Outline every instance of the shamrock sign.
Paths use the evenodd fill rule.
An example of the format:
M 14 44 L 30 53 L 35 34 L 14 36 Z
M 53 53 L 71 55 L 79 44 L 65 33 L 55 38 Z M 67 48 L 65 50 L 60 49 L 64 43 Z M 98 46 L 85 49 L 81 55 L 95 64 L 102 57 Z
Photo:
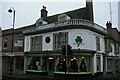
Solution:
M 80 37 L 82 36 L 77 36 L 77 38 L 75 40 L 78 45 L 76 46 L 79 47 L 79 46 L 82 42 L 84 40 Z

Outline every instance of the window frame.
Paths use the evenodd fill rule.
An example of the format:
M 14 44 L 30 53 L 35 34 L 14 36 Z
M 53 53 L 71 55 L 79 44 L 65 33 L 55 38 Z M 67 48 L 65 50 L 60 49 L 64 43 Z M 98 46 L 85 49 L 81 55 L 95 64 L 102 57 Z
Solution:
M 99 47 L 101 47 L 100 44 L 100 37 L 96 36 L 96 50 L 99 51 L 102 49 Z
M 65 36 L 65 40 L 62 42 L 66 44 L 63 45 L 68 44 L 68 32 L 61 32 L 59 33 L 54 33 L 53 36 L 53 47 L 54 51 L 56 49 L 61 49 L 61 47 L 57 46 L 57 43 L 62 43 L 55 40 L 59 40 L 55 38 L 58 38 L 58 36 Z M 61 44 L 61 46 L 62 46 L 62 45 Z
M 113 71 L 112 70 L 112 60 L 114 59 L 110 58 L 107 58 L 107 72 Z M 108 66 L 108 59 L 110 63 L 109 64 Z M 109 67 L 109 68 L 108 69 L 108 67 Z
M 34 36 L 36 37 L 31 37 L 31 40 L 30 51 L 41 51 L 42 49 L 42 36 Z M 38 43 L 35 42 L 36 40 L 37 37 L 38 39 L 40 42 Z M 40 48 L 35 49 L 35 46 L 38 46 Z M 32 41 L 35 40 L 34 42 Z M 40 39 L 41 40 L 39 40 L 39 39 Z
M 97 63 L 96 67 L 99 66 L 99 68 L 99 70 L 97 67 L 97 72 L 100 72 L 101 70 L 101 56 L 97 56 L 96 59 L 97 59 L 96 62 Z M 99 59 L 99 65 L 98 64 L 98 57 Z
M 3 45 L 3 49 L 7 49 L 8 45 L 8 38 L 5 38 L 4 41 Z M 5 46 L 6 43 L 6 48 Z

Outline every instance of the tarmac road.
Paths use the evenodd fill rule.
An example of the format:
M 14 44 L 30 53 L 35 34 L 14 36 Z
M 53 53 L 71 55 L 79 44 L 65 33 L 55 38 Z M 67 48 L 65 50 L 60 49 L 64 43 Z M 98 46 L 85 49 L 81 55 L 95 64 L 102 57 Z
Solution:
M 75 77 L 69 76 L 58 76 L 56 77 L 46 76 L 32 75 L 19 75 L 15 74 L 11 76 L 12 75 L 3 75 L 2 80 L 120 80 L 120 73 L 115 73 L 117 74 L 112 75 L 114 74 L 110 74 L 106 76 L 93 76 L 79 77 L 80 76 Z

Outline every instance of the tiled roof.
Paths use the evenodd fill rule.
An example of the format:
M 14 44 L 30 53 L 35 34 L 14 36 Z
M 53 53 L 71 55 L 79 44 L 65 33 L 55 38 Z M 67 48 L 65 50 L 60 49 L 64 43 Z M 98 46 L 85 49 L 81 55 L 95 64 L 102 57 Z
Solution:
M 72 18 L 70 19 L 85 19 L 86 15 L 85 12 L 86 14 L 86 7 L 85 7 L 83 8 L 82 8 L 70 11 L 58 14 L 46 17 L 47 18 L 43 18 L 43 20 L 47 21 L 49 23 L 53 23 L 58 21 L 58 16 L 61 14 L 66 14 L 70 17 Z M 38 20 L 41 19 L 40 17 Z

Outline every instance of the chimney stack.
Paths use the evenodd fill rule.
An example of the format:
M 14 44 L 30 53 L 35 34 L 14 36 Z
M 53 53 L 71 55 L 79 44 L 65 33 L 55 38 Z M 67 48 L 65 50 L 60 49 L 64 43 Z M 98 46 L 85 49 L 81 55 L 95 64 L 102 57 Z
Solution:
M 112 23 L 110 21 L 106 23 L 106 25 L 107 29 L 111 29 L 112 27 Z
M 94 19 L 93 10 L 93 0 L 86 0 L 86 19 L 89 20 L 94 23 Z
M 44 5 L 42 10 L 41 8 L 41 18 L 43 18 L 47 17 L 47 15 L 48 11 L 47 11 L 45 6 Z

